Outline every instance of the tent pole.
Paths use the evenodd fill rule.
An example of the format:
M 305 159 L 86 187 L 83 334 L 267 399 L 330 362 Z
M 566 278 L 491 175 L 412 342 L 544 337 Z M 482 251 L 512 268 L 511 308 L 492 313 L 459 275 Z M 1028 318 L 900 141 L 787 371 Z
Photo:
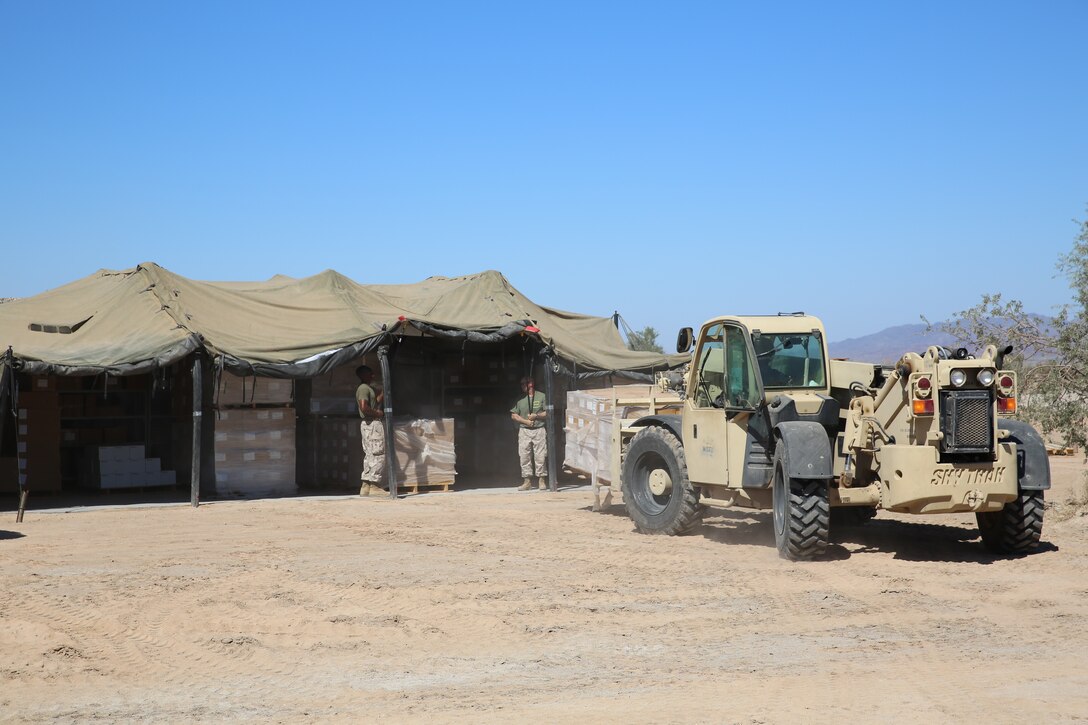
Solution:
M 202 368 L 201 354 L 198 350 L 193 356 L 192 372 L 193 390 L 192 464 L 191 479 L 191 493 L 190 502 L 192 507 L 197 507 L 199 503 L 201 476 L 201 456 L 203 391 Z
M 555 412 L 553 373 L 553 361 L 551 352 L 545 348 L 544 355 L 545 377 L 546 415 L 545 423 L 546 427 L 546 440 L 549 488 L 551 492 L 557 492 L 557 477 L 556 432 L 554 416 Z
M 389 345 L 380 345 L 377 350 L 381 370 L 384 395 L 383 402 L 383 424 L 386 446 L 386 468 L 390 497 L 396 500 L 398 493 L 395 466 L 395 454 L 392 416 L 393 412 L 391 373 L 388 355 L 389 351 Z
M 4 363 L 2 368 L 0 368 L 0 440 L 2 440 L 3 433 L 7 419 L 9 390 L 9 380 L 12 373 L 11 347 L 10 346 L 4 356 Z
M 15 388 L 15 372 L 13 368 L 13 356 L 12 349 L 10 345 L 4 355 L 4 363 L 0 380 L 0 439 L 1 441 L 9 410 L 11 411 L 13 418 L 17 420 L 17 398 Z M 23 523 L 29 492 L 26 482 L 25 474 L 20 470 L 18 474 L 18 486 L 19 492 L 16 519 L 16 523 Z

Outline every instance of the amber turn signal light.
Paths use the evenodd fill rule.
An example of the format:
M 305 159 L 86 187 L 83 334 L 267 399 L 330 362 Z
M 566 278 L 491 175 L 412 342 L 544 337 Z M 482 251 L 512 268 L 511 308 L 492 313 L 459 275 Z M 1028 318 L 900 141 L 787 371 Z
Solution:
M 1000 397 L 997 399 L 998 411 L 1000 413 L 1009 413 L 1007 414 L 1015 413 L 1017 409 L 1017 405 L 1016 398 L 1010 397 Z
M 913 400 L 913 413 L 916 415 L 933 415 L 934 409 L 934 402 L 931 398 L 924 400 Z

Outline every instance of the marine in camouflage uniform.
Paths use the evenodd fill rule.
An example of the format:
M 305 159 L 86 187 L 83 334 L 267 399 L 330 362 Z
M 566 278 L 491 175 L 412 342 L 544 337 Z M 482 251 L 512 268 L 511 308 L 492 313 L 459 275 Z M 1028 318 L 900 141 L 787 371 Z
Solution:
M 385 452 L 384 412 L 381 407 L 384 393 L 372 387 L 373 372 L 368 366 L 362 365 L 355 370 L 360 383 L 356 391 L 357 406 L 362 420 L 360 426 L 361 439 L 364 456 L 360 492 L 360 496 L 383 495 L 387 491 L 380 485 L 385 465 Z
M 537 477 L 539 490 L 547 489 L 546 450 L 547 442 L 545 425 L 546 411 L 546 401 L 544 393 L 535 392 L 535 382 L 530 378 L 522 378 L 521 385 L 525 396 L 517 401 L 511 411 L 511 418 L 519 424 L 518 449 L 523 482 L 518 491 L 531 491 L 533 475 Z

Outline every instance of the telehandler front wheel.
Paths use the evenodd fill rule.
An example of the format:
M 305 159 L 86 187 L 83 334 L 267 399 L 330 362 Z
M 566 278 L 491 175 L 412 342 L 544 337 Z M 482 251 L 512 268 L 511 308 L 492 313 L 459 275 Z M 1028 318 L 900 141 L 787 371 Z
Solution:
M 1002 554 L 1017 554 L 1029 552 L 1037 547 L 1041 536 L 1044 514 L 1044 490 L 1019 490 L 1017 499 L 1006 503 L 1001 511 L 975 514 L 984 546 L 991 552 Z
M 705 509 L 699 502 L 699 493 L 691 484 L 688 478 L 685 454 L 681 443 L 671 431 L 660 426 L 648 426 L 634 436 L 629 444 L 623 466 L 622 490 L 626 511 L 641 533 L 680 535 L 689 533 L 700 523 Z
M 776 546 L 781 557 L 791 560 L 810 560 L 824 553 L 828 544 L 830 524 L 830 508 L 827 482 L 819 479 L 802 479 L 789 477 L 784 448 L 785 442 L 780 442 L 773 463 L 773 519 Z
M 1044 442 L 1036 430 L 1024 421 L 1004 420 L 999 425 L 1006 435 L 1005 440 L 1017 446 L 1017 462 L 1018 494 L 1016 499 L 1005 504 L 1001 511 L 975 514 L 984 546 L 991 552 L 1002 554 L 1021 554 L 1035 549 L 1040 541 L 1044 516 L 1044 489 L 1049 488 L 1050 480 L 1050 470 Z

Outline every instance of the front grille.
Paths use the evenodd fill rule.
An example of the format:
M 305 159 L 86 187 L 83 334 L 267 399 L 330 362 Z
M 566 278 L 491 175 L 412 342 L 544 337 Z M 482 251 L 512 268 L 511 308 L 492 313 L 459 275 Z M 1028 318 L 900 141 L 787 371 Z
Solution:
M 992 453 L 994 431 L 993 406 L 989 390 L 957 390 L 955 391 L 942 391 L 940 395 L 941 430 L 944 435 L 942 442 L 942 451 L 949 453 Z

